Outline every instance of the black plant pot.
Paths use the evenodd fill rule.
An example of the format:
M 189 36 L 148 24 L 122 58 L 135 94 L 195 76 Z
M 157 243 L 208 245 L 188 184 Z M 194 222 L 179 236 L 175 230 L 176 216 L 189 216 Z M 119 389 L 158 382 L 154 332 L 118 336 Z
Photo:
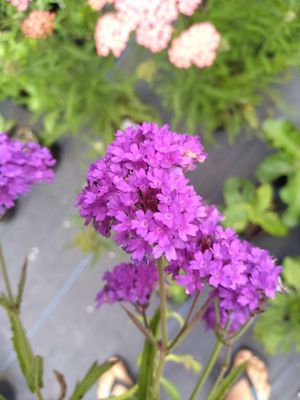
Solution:
M 15 390 L 10 382 L 4 379 L 1 379 L 0 382 L 0 395 L 1 395 L 7 400 L 15 400 L 16 398 Z

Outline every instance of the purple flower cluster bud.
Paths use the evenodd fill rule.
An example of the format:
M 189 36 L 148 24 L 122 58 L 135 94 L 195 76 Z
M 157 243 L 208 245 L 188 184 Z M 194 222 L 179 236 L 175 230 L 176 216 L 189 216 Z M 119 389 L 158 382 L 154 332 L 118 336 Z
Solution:
M 14 206 L 16 199 L 20 196 L 29 192 L 34 184 L 45 181 L 50 182 L 54 180 L 53 168 L 55 161 L 47 148 L 43 147 L 36 143 L 30 142 L 25 143 L 17 140 L 11 139 L 4 133 L 0 133 L 0 216 L 8 209 Z
M 103 289 L 98 293 L 96 300 L 98 307 L 105 303 L 110 304 L 123 301 L 143 306 L 147 306 L 152 292 L 157 289 L 158 283 L 158 274 L 157 269 L 154 263 L 144 261 L 137 264 L 133 263 L 123 263 L 115 266 L 112 272 L 105 272 L 103 279 L 106 283 Z

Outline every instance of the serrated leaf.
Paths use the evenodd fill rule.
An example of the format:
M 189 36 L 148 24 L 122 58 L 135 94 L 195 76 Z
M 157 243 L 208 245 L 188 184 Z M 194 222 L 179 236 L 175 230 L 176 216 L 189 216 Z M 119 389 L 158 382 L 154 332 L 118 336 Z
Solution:
M 201 363 L 197 360 L 193 358 L 194 357 L 189 354 L 174 354 L 172 353 L 168 355 L 167 354 L 166 361 L 181 364 L 185 369 L 190 370 L 194 373 L 197 374 L 201 371 Z
M 166 378 L 162 376 L 160 381 L 162 385 L 164 390 L 171 400 L 180 400 L 181 398 L 181 396 L 175 384 Z
M 277 148 L 285 151 L 299 159 L 300 157 L 300 132 L 295 125 L 285 120 L 279 119 L 271 119 L 265 121 L 262 126 L 263 131 L 267 138 L 271 141 L 273 146 Z
M 8 313 L 9 317 L 13 336 L 12 335 L 12 340 L 17 357 L 19 361 L 20 366 L 24 376 L 26 379 L 29 387 L 30 382 L 28 382 L 28 375 L 31 367 L 33 363 L 33 358 L 34 358 L 32 350 L 24 329 L 18 317 L 11 312 Z
M 100 365 L 96 362 L 95 361 L 87 372 L 85 376 L 81 381 L 77 382 L 76 386 L 70 398 L 70 400 L 78 400 L 82 399 L 85 394 L 87 393 L 103 374 L 111 368 L 114 363 L 112 362 L 106 362 Z
M 246 363 L 240 365 L 233 368 L 232 369 L 228 375 L 223 379 L 221 383 L 216 389 L 210 396 L 208 396 L 207 400 L 223 400 L 231 387 L 239 376 L 244 370 L 246 366 Z
M 294 163 L 294 158 L 290 155 L 286 153 L 281 152 L 279 153 L 273 154 L 267 157 L 262 161 L 257 170 L 256 174 L 258 178 L 261 182 L 271 182 L 282 176 L 288 176 L 292 172 L 293 172 L 295 168 Z
M 268 208 L 272 202 L 273 192 L 271 185 L 270 185 L 266 183 L 261 185 L 256 189 L 256 192 L 255 207 L 262 211 Z
M 141 363 L 139 371 L 140 371 L 138 381 L 138 398 L 147 400 L 149 393 L 149 388 L 151 388 L 153 380 L 154 360 L 155 360 L 156 350 L 152 343 L 146 338 L 144 344 Z M 160 307 L 156 311 L 149 324 L 149 328 L 153 335 L 156 337 L 159 324 L 160 320 Z
M 250 182 L 245 179 L 236 177 L 231 177 L 233 178 L 228 178 L 225 182 L 223 194 L 224 194 L 225 203 L 228 205 L 235 205 L 238 203 L 246 203 L 254 201 L 254 187 Z

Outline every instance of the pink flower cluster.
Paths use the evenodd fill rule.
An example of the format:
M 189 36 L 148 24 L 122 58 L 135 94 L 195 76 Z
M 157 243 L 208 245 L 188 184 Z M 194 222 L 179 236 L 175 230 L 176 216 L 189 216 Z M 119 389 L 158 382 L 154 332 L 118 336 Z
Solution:
M 209 67 L 214 63 L 218 49 L 220 45 L 221 37 L 214 25 L 209 22 L 204 22 L 195 24 L 185 31 L 179 36 L 173 40 L 172 45 L 168 52 L 170 62 L 179 68 L 190 68 L 193 64 L 199 68 Z
M 109 0 L 88 0 L 91 7 L 98 10 L 102 9 L 107 3 L 114 3 L 116 12 L 106 14 L 99 19 L 96 26 L 95 35 L 96 48 L 99 56 L 107 56 L 111 51 L 117 58 L 125 48 L 131 32 L 136 31 L 136 42 L 154 52 L 159 52 L 166 48 L 172 36 L 173 29 L 172 23 L 178 18 L 180 12 L 188 15 L 192 15 L 201 3 L 201 0 L 167 0 L 163 1 L 159 0 Z
M 8 1 L 20 12 L 24 12 L 28 7 L 31 0 L 6 0 Z
M 39 39 L 43 39 L 51 35 L 54 29 L 54 24 L 55 14 L 48 11 L 34 10 L 29 13 L 26 19 L 22 23 L 22 29 L 23 33 L 26 37 Z

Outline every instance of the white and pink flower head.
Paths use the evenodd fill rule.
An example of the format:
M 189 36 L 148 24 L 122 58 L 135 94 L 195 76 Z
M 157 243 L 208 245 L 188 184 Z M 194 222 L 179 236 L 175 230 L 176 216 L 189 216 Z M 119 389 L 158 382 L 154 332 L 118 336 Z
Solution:
M 24 12 L 28 7 L 31 0 L 7 0 L 20 12 Z
M 45 39 L 53 33 L 54 27 L 55 14 L 49 11 L 33 10 L 22 23 L 22 29 L 23 33 L 26 37 L 38 39 Z
M 169 61 L 179 68 L 190 68 L 193 64 L 199 68 L 209 67 L 214 63 L 221 40 L 221 36 L 212 23 L 208 22 L 193 24 L 189 29 L 180 34 L 177 38 L 173 40 L 171 48 L 169 50 Z

